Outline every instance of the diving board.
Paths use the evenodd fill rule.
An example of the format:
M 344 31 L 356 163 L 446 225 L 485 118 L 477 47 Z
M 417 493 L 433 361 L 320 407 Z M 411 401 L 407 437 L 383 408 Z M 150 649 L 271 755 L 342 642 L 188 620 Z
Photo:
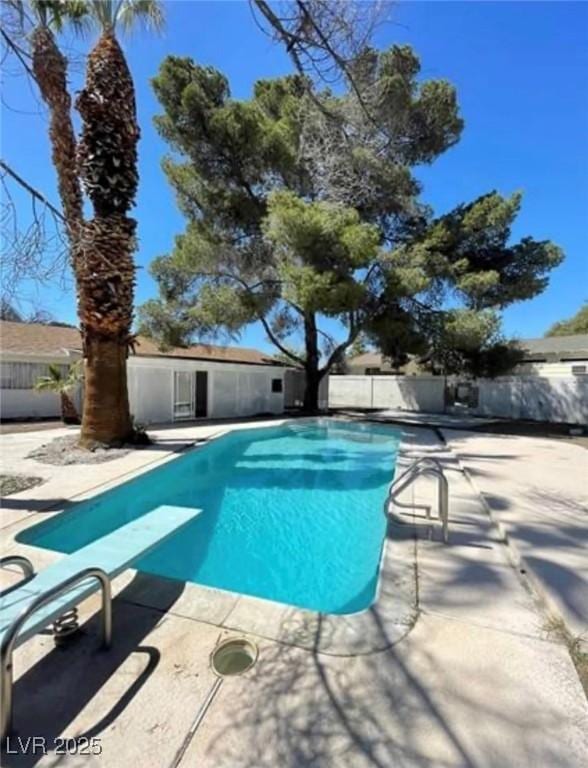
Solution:
M 192 522 L 201 513 L 199 509 L 163 505 L 128 523 L 49 566 L 25 584 L 9 591 L 0 598 L 0 673 L 3 705 L 0 732 L 2 738 L 7 734 L 11 719 L 12 653 L 15 648 L 46 627 L 72 608 L 101 588 L 103 593 L 104 642 L 107 647 L 110 643 L 111 627 L 111 604 L 110 581 L 150 551 Z

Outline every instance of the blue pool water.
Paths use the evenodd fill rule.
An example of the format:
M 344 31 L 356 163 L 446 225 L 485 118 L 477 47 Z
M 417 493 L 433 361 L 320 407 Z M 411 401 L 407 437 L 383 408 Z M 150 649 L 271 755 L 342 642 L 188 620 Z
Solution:
M 374 600 L 386 525 L 383 508 L 387 487 L 392 478 L 399 439 L 399 431 L 380 425 L 365 425 L 321 420 L 232 432 L 117 487 L 73 506 L 67 511 L 24 531 L 18 538 L 21 542 L 66 553 L 70 553 L 162 504 L 201 508 L 203 513 L 179 533 L 137 562 L 136 567 L 146 572 L 256 596 L 322 612 L 344 614 L 366 609 Z

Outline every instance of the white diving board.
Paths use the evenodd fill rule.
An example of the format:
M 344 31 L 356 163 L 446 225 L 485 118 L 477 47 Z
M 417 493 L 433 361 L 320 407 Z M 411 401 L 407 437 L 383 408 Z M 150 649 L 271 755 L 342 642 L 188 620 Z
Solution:
M 35 576 L 25 584 L 8 591 L 0 599 L 0 628 L 2 696 L 4 703 L 0 736 L 4 736 L 10 725 L 12 674 L 12 650 L 46 627 L 102 587 L 105 645 L 109 645 L 111 629 L 110 606 L 110 581 L 152 550 L 189 524 L 201 513 L 200 509 L 163 505 L 126 524 L 71 554 L 67 555 Z M 14 628 L 30 609 L 30 614 L 14 635 Z

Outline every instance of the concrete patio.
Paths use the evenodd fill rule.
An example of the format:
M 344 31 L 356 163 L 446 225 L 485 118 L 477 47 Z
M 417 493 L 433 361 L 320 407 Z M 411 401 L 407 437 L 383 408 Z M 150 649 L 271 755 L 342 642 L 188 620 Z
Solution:
M 247 601 L 234 605 L 229 594 L 212 590 L 207 604 L 193 597 L 202 588 L 129 571 L 115 581 L 114 644 L 110 652 L 100 651 L 96 596 L 83 604 L 84 635 L 67 649 L 55 649 L 51 635 L 40 634 L 17 651 L 15 658 L 15 737 L 44 736 L 50 749 L 55 737 L 96 737 L 102 749 L 101 755 L 4 754 L 3 766 L 105 766 L 251 768 L 283 766 L 337 766 L 389 768 L 409 766 L 578 767 L 588 763 L 588 705 L 566 646 L 546 630 L 548 614 L 532 583 L 515 567 L 513 553 L 461 465 L 485 456 L 481 446 L 466 453 L 464 442 L 444 444 L 431 430 L 416 426 L 404 426 L 401 467 L 418 455 L 436 456 L 445 466 L 450 485 L 450 544 L 441 544 L 438 527 L 428 525 L 424 507 L 435 506 L 435 482 L 425 476 L 403 493 L 389 528 L 388 541 L 399 560 L 412 556 L 418 582 L 415 620 L 400 636 L 390 635 L 390 626 L 376 604 L 368 611 L 371 631 L 380 632 L 382 650 L 341 655 L 318 650 L 328 623 L 317 615 L 313 624 L 304 627 L 304 643 L 293 642 L 291 633 L 275 641 L 267 625 L 277 619 L 270 601 L 256 601 L 265 607 L 253 613 Z M 232 426 L 202 425 L 154 431 L 159 444 L 106 464 L 52 468 L 23 458 L 30 450 L 63 430 L 2 436 L 3 470 L 46 477 L 45 484 L 5 499 L 1 529 L 3 554 L 26 551 L 40 569 L 59 554 L 15 544 L 15 533 L 53 513 L 67 500 L 88 497 L 133 474 L 174 458 L 175 452 Z M 260 646 L 259 660 L 250 673 L 218 682 L 209 665 L 209 655 L 221 637 L 246 634 Z M 518 457 L 499 465 L 514 478 L 523 478 Z M 497 480 L 514 505 L 521 490 Z M 551 476 L 536 485 L 552 493 Z M 418 536 L 415 556 L 413 530 Z
M 520 564 L 534 580 L 534 584 L 553 611 L 561 616 L 573 636 L 579 637 L 588 653 L 588 450 L 571 444 L 542 439 L 477 433 L 444 429 L 443 434 L 449 446 L 469 473 L 500 530 L 508 540 Z

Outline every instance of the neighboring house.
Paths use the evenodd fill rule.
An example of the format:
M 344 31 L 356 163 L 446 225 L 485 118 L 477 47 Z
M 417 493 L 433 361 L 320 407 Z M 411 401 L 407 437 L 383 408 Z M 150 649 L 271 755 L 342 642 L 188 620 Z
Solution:
M 522 340 L 517 343 L 523 351 L 523 360 L 512 370 L 512 375 L 526 375 L 533 374 L 541 376 L 578 375 L 588 374 L 588 334 L 567 336 L 559 336 Z M 395 369 L 379 352 L 368 352 L 348 360 L 346 368 L 346 375 L 413 375 L 426 374 L 416 359 L 411 360 L 405 365 Z
M 556 375 L 579 375 L 588 374 L 588 333 L 568 336 L 557 336 L 524 340 L 519 341 L 519 346 L 525 351 L 523 360 L 512 373 L 521 374 L 535 374 L 543 376 Z
M 174 348 L 161 352 L 153 341 L 139 336 L 135 354 L 130 354 L 128 361 L 128 385 L 131 411 L 137 421 L 145 424 L 177 421 L 208 417 L 220 418 L 245 416 L 267 413 L 278 414 L 284 411 L 285 399 L 289 399 L 287 391 L 294 374 L 286 365 L 255 349 L 198 344 L 187 348 Z M 82 356 L 81 336 L 76 328 L 0 321 L 0 415 L 2 419 L 51 417 L 60 415 L 59 397 L 52 393 L 35 391 L 34 386 L 39 377 L 45 375 L 49 362 L 67 366 Z
M 393 367 L 389 360 L 385 358 L 378 352 L 367 352 L 347 360 L 345 373 L 348 375 L 415 375 L 424 373 L 423 369 L 418 363 L 416 359 L 409 360 L 404 366 Z

